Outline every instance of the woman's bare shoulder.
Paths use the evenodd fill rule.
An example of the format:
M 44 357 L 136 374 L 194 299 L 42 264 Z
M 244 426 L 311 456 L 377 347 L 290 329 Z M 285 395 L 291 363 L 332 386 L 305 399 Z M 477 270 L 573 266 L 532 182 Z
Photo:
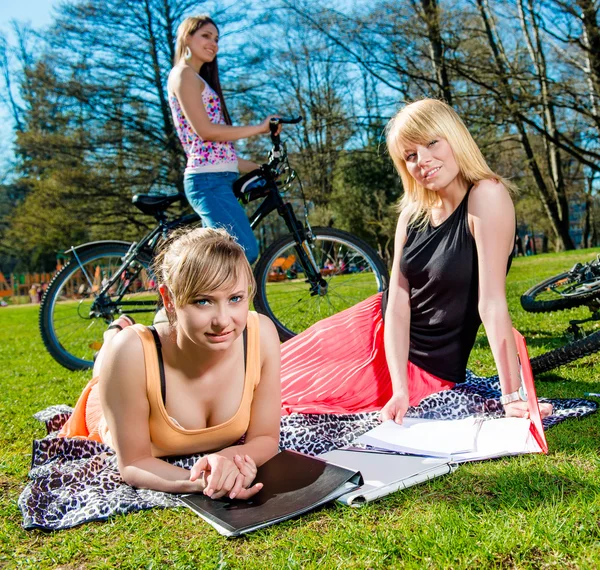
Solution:
M 272 343 L 275 342 L 279 345 L 279 339 L 277 330 L 274 324 L 270 318 L 265 315 L 258 313 L 259 326 L 261 341 L 261 343 L 266 342 Z
M 132 327 L 127 327 L 113 337 L 106 348 L 107 351 L 103 362 L 100 377 L 109 380 L 118 377 L 121 382 L 121 378 L 129 379 L 145 373 L 144 350 L 141 338 Z
M 204 83 L 196 72 L 192 68 L 187 65 L 176 65 L 170 71 L 168 79 L 168 87 L 169 91 L 176 93 L 184 86 L 193 86 L 200 89 L 202 91 L 204 88 Z
M 513 204 L 509 191 L 501 181 L 494 179 L 486 179 L 475 183 L 469 196 L 468 210 L 470 214 L 476 215 L 487 212 L 498 214 L 505 214 L 515 210 Z

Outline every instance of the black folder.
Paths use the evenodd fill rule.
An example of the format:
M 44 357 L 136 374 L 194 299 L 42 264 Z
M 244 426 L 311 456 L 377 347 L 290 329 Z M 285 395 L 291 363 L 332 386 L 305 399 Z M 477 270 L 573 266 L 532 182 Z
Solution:
M 276 455 L 259 468 L 255 481 L 263 483 L 265 487 L 248 501 L 224 498 L 214 500 L 202 494 L 188 494 L 180 496 L 183 502 L 225 536 L 237 536 L 283 521 L 311 510 L 359 487 L 363 482 L 360 472 L 329 463 L 321 459 L 287 450 Z

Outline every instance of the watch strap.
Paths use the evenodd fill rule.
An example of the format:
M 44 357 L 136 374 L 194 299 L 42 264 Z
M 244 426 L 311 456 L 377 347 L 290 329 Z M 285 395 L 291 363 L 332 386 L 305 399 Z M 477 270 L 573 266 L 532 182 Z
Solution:
M 506 394 L 501 396 L 500 399 L 500 404 L 505 405 L 513 402 L 522 400 L 521 395 L 519 390 L 516 391 L 508 394 Z

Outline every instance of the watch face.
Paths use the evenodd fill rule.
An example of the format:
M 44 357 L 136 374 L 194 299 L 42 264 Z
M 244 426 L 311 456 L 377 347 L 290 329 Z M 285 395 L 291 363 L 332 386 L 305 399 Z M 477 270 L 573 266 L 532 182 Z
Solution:
M 523 386 L 521 386 L 518 391 L 521 400 L 526 402 L 528 399 L 527 393 Z

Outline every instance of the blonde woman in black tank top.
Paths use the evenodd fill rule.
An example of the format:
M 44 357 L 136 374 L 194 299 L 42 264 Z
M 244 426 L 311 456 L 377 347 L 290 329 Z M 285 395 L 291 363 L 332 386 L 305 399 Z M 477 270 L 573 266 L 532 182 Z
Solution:
M 395 236 L 395 252 L 385 319 L 384 341 L 393 394 L 381 411 L 382 418 L 401 422 L 409 405 L 410 393 L 406 367 L 409 362 L 435 376 L 454 382 L 464 380 L 465 367 L 480 323 L 483 322 L 499 375 L 506 416 L 528 417 L 527 403 L 519 398 L 520 382 L 516 350 L 505 292 L 505 280 L 514 244 L 515 214 L 510 194 L 514 187 L 490 169 L 473 139 L 454 110 L 442 101 L 426 99 L 408 105 L 397 114 L 388 126 L 387 139 L 390 154 L 401 177 L 405 192 L 400 205 L 400 215 Z M 550 415 L 551 407 L 543 404 L 542 415 Z

